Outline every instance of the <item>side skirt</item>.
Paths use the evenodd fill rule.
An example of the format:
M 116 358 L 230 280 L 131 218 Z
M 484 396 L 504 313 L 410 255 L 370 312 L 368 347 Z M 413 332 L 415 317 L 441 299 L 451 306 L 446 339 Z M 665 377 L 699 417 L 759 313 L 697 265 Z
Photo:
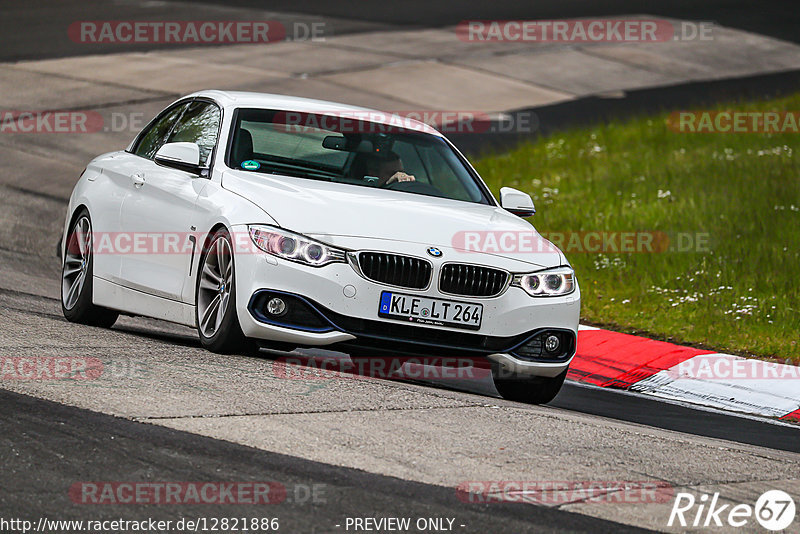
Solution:
M 93 303 L 96 305 L 117 310 L 123 313 L 154 318 L 180 324 L 191 327 L 196 327 L 194 306 L 180 302 L 155 296 L 119 285 L 94 276 L 93 283 Z

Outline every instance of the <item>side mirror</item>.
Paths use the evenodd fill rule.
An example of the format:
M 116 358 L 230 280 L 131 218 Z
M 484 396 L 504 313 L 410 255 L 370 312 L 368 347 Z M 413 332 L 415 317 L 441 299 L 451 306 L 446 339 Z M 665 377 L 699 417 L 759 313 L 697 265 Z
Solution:
M 530 217 L 535 213 L 535 209 L 533 201 L 530 195 L 515 189 L 507 187 L 500 188 L 501 206 L 511 213 L 520 217 Z
M 162 166 L 176 169 L 198 175 L 201 175 L 200 158 L 200 151 L 197 144 L 188 142 L 165 143 L 157 152 L 154 158 L 155 163 Z

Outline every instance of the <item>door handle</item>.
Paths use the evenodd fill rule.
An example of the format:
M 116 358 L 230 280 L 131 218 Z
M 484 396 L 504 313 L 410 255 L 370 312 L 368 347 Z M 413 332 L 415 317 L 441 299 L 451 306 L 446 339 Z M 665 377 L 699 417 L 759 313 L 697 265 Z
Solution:
M 140 188 L 143 184 L 144 186 L 145 180 L 144 173 L 140 172 L 138 172 L 131 175 L 131 179 L 135 187 Z

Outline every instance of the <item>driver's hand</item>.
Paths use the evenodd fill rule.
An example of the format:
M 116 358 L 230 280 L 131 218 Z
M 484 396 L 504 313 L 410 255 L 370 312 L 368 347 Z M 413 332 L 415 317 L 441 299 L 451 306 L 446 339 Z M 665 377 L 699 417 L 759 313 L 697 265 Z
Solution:
M 411 182 L 415 181 L 415 177 L 406 173 L 402 171 L 398 171 L 391 176 L 385 183 L 384 185 L 388 185 L 397 182 Z

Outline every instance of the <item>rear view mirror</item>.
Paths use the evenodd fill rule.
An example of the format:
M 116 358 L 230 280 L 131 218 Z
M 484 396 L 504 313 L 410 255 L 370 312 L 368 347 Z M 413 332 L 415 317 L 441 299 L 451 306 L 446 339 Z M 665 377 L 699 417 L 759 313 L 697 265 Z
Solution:
M 165 143 L 157 152 L 154 159 L 155 163 L 159 165 L 180 170 L 194 174 L 199 175 L 201 171 L 200 163 L 200 152 L 198 144 L 188 142 Z
M 356 143 L 355 140 L 350 139 L 350 140 L 343 136 L 335 135 L 328 135 L 323 140 L 322 145 L 325 149 L 363 153 L 371 153 L 374 151 L 373 144 L 370 140 L 363 139 Z
M 323 139 L 322 146 L 327 149 L 334 150 L 344 151 L 348 150 L 347 145 L 347 139 L 343 136 L 328 135 Z
M 501 206 L 512 214 L 522 217 L 530 217 L 535 213 L 535 209 L 533 201 L 530 195 L 515 189 L 507 187 L 500 188 Z

